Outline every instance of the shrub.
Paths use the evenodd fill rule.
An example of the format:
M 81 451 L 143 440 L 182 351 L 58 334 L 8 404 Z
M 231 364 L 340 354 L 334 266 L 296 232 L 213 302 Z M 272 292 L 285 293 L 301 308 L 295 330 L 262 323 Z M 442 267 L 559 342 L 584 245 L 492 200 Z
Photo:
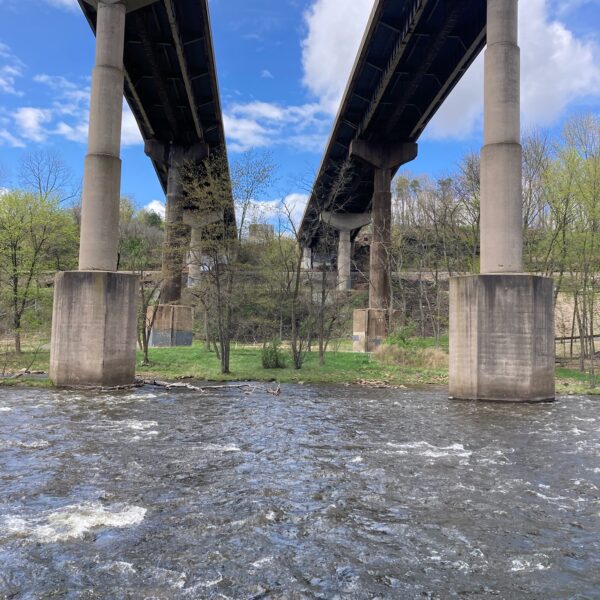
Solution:
M 415 333 L 416 326 L 413 322 L 409 322 L 409 323 L 405 325 L 400 327 L 394 331 L 390 333 L 390 334 L 385 341 L 386 346 L 387 345 L 408 346 Z
M 269 343 L 263 345 L 261 356 L 262 364 L 263 368 L 268 369 L 279 369 L 286 368 L 286 362 L 284 353 L 280 349 L 281 342 L 275 338 Z

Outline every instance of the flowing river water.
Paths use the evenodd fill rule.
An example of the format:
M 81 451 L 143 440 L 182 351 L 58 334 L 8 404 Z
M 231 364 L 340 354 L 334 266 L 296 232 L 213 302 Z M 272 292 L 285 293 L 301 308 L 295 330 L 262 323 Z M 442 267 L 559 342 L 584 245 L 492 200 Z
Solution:
M 203 394 L 143 388 L 123 393 L 99 394 L 17 389 L 0 392 L 0 598 L 5 599 L 349 599 L 478 598 L 521 599 L 600 599 L 600 401 L 587 397 L 562 398 L 552 405 L 502 405 L 450 402 L 443 391 L 376 390 L 356 387 L 284 386 L 280 397 L 232 388 Z

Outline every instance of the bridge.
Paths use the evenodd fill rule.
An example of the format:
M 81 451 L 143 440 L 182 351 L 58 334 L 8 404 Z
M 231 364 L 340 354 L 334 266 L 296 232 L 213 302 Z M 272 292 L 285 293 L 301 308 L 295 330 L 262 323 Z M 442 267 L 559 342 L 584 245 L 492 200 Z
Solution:
M 352 239 L 360 227 L 372 223 L 368 310 L 354 311 L 354 349 L 370 352 L 384 341 L 394 316 L 389 267 L 392 179 L 399 167 L 417 157 L 417 141 L 430 120 L 487 43 L 485 62 L 484 145 L 481 162 L 481 276 L 453 278 L 450 291 L 450 395 L 458 398 L 500 400 L 544 400 L 554 397 L 554 353 L 552 281 L 523 274 L 520 118 L 520 56 L 518 44 L 518 0 L 376 0 L 299 231 L 307 265 L 314 250 L 320 252 L 329 239 L 338 240 L 338 287 L 343 291 L 351 286 Z
M 88 151 L 85 161 L 79 271 L 58 274 L 56 281 L 51 350 L 51 380 L 58 385 L 121 385 L 133 382 L 135 370 L 137 279 L 133 274 L 116 273 L 121 170 L 120 145 L 123 95 L 128 102 L 139 126 L 145 146 L 166 196 L 165 239 L 161 304 L 156 315 L 153 339 L 159 345 L 191 344 L 192 308 L 181 305 L 182 272 L 191 229 L 192 245 L 199 239 L 206 217 L 185 204 L 178 170 L 187 159 L 198 162 L 213 154 L 227 155 L 207 0 L 77 0 L 96 38 L 96 60 L 92 81 Z M 233 199 L 220 217 L 230 224 L 235 222 Z

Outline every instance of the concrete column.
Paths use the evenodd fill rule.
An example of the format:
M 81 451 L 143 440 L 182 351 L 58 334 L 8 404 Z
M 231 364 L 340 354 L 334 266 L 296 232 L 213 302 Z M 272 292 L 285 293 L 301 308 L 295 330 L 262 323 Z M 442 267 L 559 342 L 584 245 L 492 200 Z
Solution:
M 79 263 L 79 270 L 95 270 L 114 271 L 117 264 L 118 232 L 121 168 L 120 149 L 124 76 L 123 60 L 126 5 L 121 2 L 101 2 L 97 6 L 96 61 L 93 71 L 88 142 L 88 153 L 85 159 Z
M 352 285 L 351 276 L 351 265 L 352 245 L 350 231 L 339 230 L 338 254 L 337 259 L 338 283 L 338 288 L 340 291 L 351 289 Z
M 201 143 L 188 147 L 166 144 L 156 140 L 148 140 L 145 144 L 145 153 L 156 163 L 166 168 L 168 172 L 166 203 L 165 230 L 165 239 L 163 251 L 163 263 L 162 267 L 163 283 L 161 291 L 161 303 L 166 304 L 181 302 L 182 286 L 182 275 L 188 242 L 189 224 L 184 223 L 184 206 L 183 189 L 179 170 L 186 161 L 199 162 L 209 155 L 209 148 L 207 144 Z
M 338 289 L 342 291 L 351 289 L 352 285 L 351 277 L 352 255 L 352 250 L 351 233 L 370 223 L 371 219 L 371 214 L 351 213 L 339 213 L 323 212 L 321 215 L 321 222 L 338 231 L 339 235 L 337 260 L 338 280 Z
M 555 362 L 553 284 L 551 279 L 522 273 L 522 212 L 520 118 L 520 57 L 517 42 L 518 18 L 518 0 L 488 0 L 487 47 L 485 61 L 484 145 L 481 156 L 481 275 L 452 278 L 450 282 L 450 310 L 449 319 L 450 341 L 449 396 L 457 399 L 522 402 L 552 400 L 554 396 Z
M 389 266 L 389 255 L 391 239 L 391 168 L 377 168 L 374 172 L 374 189 L 372 205 L 372 237 L 370 251 L 370 266 L 369 309 L 388 309 L 389 305 L 391 289 Z
M 165 225 L 165 236 L 162 271 L 163 281 L 160 300 L 162 305 L 181 302 L 182 284 L 182 274 L 184 263 L 187 229 L 183 221 L 183 188 L 179 173 L 179 169 L 183 161 L 183 154 L 179 148 L 171 147 L 169 157 L 169 166 L 167 187 Z
M 309 247 L 302 247 L 302 269 L 307 270 L 312 270 L 312 249 Z
M 351 143 L 350 156 L 372 168 L 373 176 L 372 222 L 372 236 L 370 252 L 369 295 L 369 309 L 355 311 L 353 341 L 354 350 L 369 352 L 375 350 L 384 340 L 389 330 L 390 320 L 391 275 L 389 271 L 389 253 L 391 238 L 391 182 L 393 170 L 417 157 L 418 145 L 410 142 L 402 143 L 380 143 L 363 140 L 356 140 Z
M 85 159 L 79 271 L 60 273 L 56 275 L 50 355 L 50 380 L 58 386 L 120 386 L 132 384 L 134 380 L 137 314 L 138 279 L 135 275 L 116 272 L 117 260 L 121 169 L 120 148 L 124 74 L 123 61 L 126 8 L 132 6 L 121 0 L 101 0 L 96 3 L 97 10 L 95 66 L 93 70 L 87 155 Z
M 522 248 L 522 185 L 521 169 L 522 151 L 520 143 L 520 50 L 518 44 L 518 0 L 488 0 L 487 23 L 487 47 L 485 55 L 484 112 L 484 145 L 481 155 L 481 273 L 514 273 L 523 271 Z

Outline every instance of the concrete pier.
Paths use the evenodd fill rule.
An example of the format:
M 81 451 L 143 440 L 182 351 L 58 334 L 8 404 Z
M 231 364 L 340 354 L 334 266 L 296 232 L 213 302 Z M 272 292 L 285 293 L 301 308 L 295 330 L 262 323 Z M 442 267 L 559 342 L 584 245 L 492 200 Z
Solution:
M 191 346 L 193 342 L 193 310 L 191 306 L 172 305 L 161 305 L 157 307 L 149 342 L 150 347 L 168 347 Z M 149 311 L 155 308 L 150 306 Z
M 555 362 L 554 335 L 553 281 L 547 278 L 525 274 L 492 274 L 453 278 L 450 283 L 450 397 L 457 399 L 500 401 L 545 401 L 554 399 L 555 392 L 554 377 Z
M 518 45 L 518 0 L 487 0 L 487 48 L 485 57 L 484 122 L 484 146 L 481 153 L 481 276 L 453 278 L 450 283 L 450 366 L 449 393 L 452 398 L 495 401 L 538 401 L 554 399 L 554 327 L 553 284 L 551 279 L 523 274 L 522 201 L 522 152 L 520 142 L 520 51 Z
M 54 385 L 64 387 L 109 387 L 131 385 L 135 378 L 135 363 L 137 316 L 138 279 L 135 275 L 101 271 L 75 271 L 58 273 L 55 282 L 49 376 Z
M 416 143 L 382 144 L 358 140 L 351 144 L 350 153 L 352 157 L 373 167 L 373 193 L 371 214 L 372 220 L 372 235 L 370 251 L 369 294 L 369 307 L 366 315 L 364 310 L 356 311 L 353 323 L 360 328 L 353 332 L 353 341 L 356 351 L 372 351 L 383 342 L 389 331 L 391 288 L 390 263 L 391 229 L 391 190 L 392 172 L 400 166 L 416 159 L 418 148 Z
M 124 79 L 123 56 L 126 11 L 134 6 L 120 0 L 102 0 L 97 2 L 96 61 L 93 71 L 87 155 L 85 159 L 79 268 L 77 272 L 58 273 L 55 281 L 50 366 L 50 379 L 58 386 L 119 386 L 132 384 L 134 380 L 138 289 L 137 276 L 115 272 L 117 262 L 121 167 L 120 146 Z M 137 1 L 135 8 L 143 5 Z
M 321 215 L 321 222 L 338 231 L 339 235 L 338 244 L 337 262 L 338 282 L 338 290 L 343 291 L 350 290 L 352 286 L 351 272 L 352 268 L 352 248 L 351 233 L 370 223 L 371 219 L 371 214 L 338 213 L 324 212 Z

